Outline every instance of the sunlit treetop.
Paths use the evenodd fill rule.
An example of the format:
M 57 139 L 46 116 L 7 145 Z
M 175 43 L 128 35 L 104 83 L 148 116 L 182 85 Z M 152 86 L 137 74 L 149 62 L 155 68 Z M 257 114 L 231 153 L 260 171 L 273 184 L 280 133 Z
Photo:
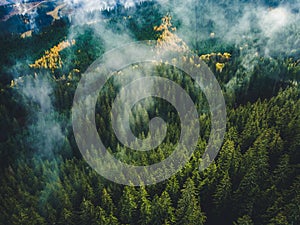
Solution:
M 187 52 L 189 49 L 186 43 L 173 32 L 177 31 L 175 26 L 174 28 L 171 22 L 172 18 L 170 15 L 167 15 L 162 18 L 162 23 L 158 26 L 154 26 L 154 30 L 160 33 L 157 40 L 157 48 L 160 52 L 162 50 L 182 52 Z M 214 63 L 216 68 L 216 71 L 221 72 L 222 72 L 225 66 L 225 63 L 229 61 L 231 58 L 231 54 L 226 52 L 224 53 L 213 53 L 202 55 L 201 54 L 200 59 L 205 61 Z M 184 56 L 183 60 L 188 62 L 193 65 L 194 63 L 198 68 L 201 64 L 197 64 L 193 58 L 189 58 L 188 61 Z
M 218 72 L 222 72 L 222 71 L 225 66 L 225 64 L 223 63 L 216 63 L 216 69 Z
M 172 17 L 170 15 L 166 15 L 166 16 L 162 18 L 162 22 L 160 26 L 155 26 L 154 29 L 155 31 L 160 32 L 160 34 L 157 40 L 157 48 L 159 49 L 183 52 L 187 51 L 189 49 L 185 42 L 175 34 L 173 32 L 177 31 L 175 26 L 174 28 L 171 22 Z
M 32 68 L 39 69 L 43 68 L 46 69 L 50 69 L 53 73 L 54 71 L 54 70 L 62 67 L 63 63 L 60 56 L 59 52 L 75 44 L 75 40 L 71 40 L 73 41 L 63 41 L 61 42 L 57 45 L 53 47 L 49 50 L 45 51 L 45 54 L 40 59 L 36 60 L 34 64 L 32 64 L 28 65 Z
M 226 61 L 230 60 L 231 56 L 231 54 L 226 52 L 225 53 L 221 54 L 223 53 L 212 53 L 201 55 L 200 58 L 205 61 L 213 60 Z
M 220 72 L 220 73 L 222 72 L 224 68 L 226 63 L 231 59 L 231 54 L 226 52 L 224 53 L 215 53 L 205 54 L 200 56 L 200 59 L 206 62 L 211 62 L 215 64 L 216 71 Z

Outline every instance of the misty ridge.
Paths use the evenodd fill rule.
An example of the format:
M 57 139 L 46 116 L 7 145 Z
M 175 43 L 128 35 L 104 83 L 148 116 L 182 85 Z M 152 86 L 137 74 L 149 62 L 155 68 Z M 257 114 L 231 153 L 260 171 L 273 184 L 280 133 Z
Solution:
M 281 54 L 294 55 L 299 54 L 299 28 L 297 25 L 299 22 L 299 11 L 300 3 L 298 0 L 290 1 L 216 1 L 211 0 L 199 1 L 171 1 L 159 0 L 150 2 L 158 5 L 157 9 L 162 16 L 169 12 L 179 25 L 177 28 L 177 32 L 180 37 L 189 44 L 194 44 L 194 47 L 202 48 L 194 42 L 204 41 L 213 38 L 240 48 L 253 50 L 264 56 L 277 56 Z M 95 23 L 105 20 L 102 14 L 92 14 L 92 12 L 104 10 L 110 11 L 114 9 L 118 12 L 118 8 L 122 8 L 127 8 L 129 13 L 124 12 L 120 9 L 119 15 L 126 14 L 133 14 L 139 4 L 146 1 L 100 1 L 67 1 L 67 5 L 76 9 L 73 12 L 72 26 Z M 122 32 L 126 41 L 130 41 L 126 35 L 132 36 L 131 31 L 125 28 Z M 95 32 L 101 35 L 105 32 L 102 27 L 95 25 Z M 107 40 L 119 37 L 111 37 L 111 34 L 107 33 L 102 37 Z M 138 20 L 146 19 L 141 16 Z M 135 40 L 133 37 L 131 41 Z
M 144 25 L 149 30 L 160 22 L 161 17 L 170 14 L 176 27 L 176 35 L 189 45 L 197 54 L 205 54 L 217 51 L 223 51 L 224 48 L 217 48 L 222 45 L 240 55 L 240 60 L 235 61 L 240 64 L 224 85 L 227 90 L 233 92 L 251 80 L 255 68 L 259 65 L 261 57 L 269 59 L 270 63 L 276 64 L 275 58 L 299 57 L 300 41 L 300 15 L 298 10 L 300 5 L 300 0 L 290 1 L 211 1 L 166 1 L 162 0 L 154 1 L 81 1 L 77 1 L 62 1 L 73 11 L 67 17 L 70 24 L 66 33 L 66 40 L 78 40 L 88 29 L 92 36 L 101 42 L 101 51 L 99 55 L 114 48 L 140 40 L 134 27 L 142 29 Z M 52 103 L 53 95 L 52 81 L 47 78 L 36 78 L 43 75 L 39 75 L 34 78 L 29 78 L 22 82 L 22 77 L 29 75 L 24 73 L 24 68 L 33 59 L 28 58 L 24 60 L 15 62 L 15 65 L 7 70 L 16 78 L 16 83 L 25 83 L 19 87 L 20 93 L 39 105 L 36 114 L 36 119 L 33 130 L 41 134 L 39 148 L 50 153 L 56 142 L 63 139 L 59 120 L 52 115 L 56 113 Z M 72 51 L 65 55 L 65 69 L 72 66 Z M 36 9 L 30 13 L 30 29 L 34 29 L 35 17 L 37 13 Z M 147 15 L 142 14 L 144 3 L 156 12 L 149 11 Z M 279 79 L 275 73 L 270 75 L 275 79 Z M 129 26 L 133 19 L 135 26 Z M 97 50 L 98 46 L 91 46 Z M 208 42 L 208 47 L 204 47 Z
M 0 181 L 0 224 L 68 224 L 72 225 L 81 224 L 138 224 L 215 225 L 219 224 L 250 225 L 279 225 L 300 224 L 299 210 L 300 164 L 300 99 L 300 0 L 144 0 L 102 0 L 10 1 L 0 1 L 0 28 L 4 30 L 0 35 Z M 159 55 L 165 45 L 184 54 L 170 60 L 171 64 L 179 65 L 192 71 L 207 66 L 218 82 L 226 103 L 226 134 L 219 153 L 206 170 L 200 172 L 199 167 L 211 159 L 202 159 L 211 135 L 212 123 L 208 100 L 203 91 L 189 75 L 169 63 L 155 63 L 150 66 L 143 62 L 136 62 L 112 73 L 111 77 L 100 92 L 85 98 L 89 105 L 81 111 L 96 110 L 78 116 L 78 124 L 96 124 L 95 130 L 110 154 L 123 163 L 136 166 L 148 166 L 166 160 L 174 151 L 181 137 L 181 119 L 175 107 L 168 101 L 155 97 L 145 98 L 133 104 L 131 100 L 141 93 L 147 93 L 159 87 L 154 81 L 142 83 L 140 79 L 158 76 L 172 81 L 183 89 L 195 105 L 197 117 L 186 130 L 188 140 L 196 140 L 195 150 L 186 163 L 176 174 L 162 182 L 148 186 L 143 184 L 142 174 L 131 174 L 140 186 L 118 184 L 100 175 L 85 159 L 76 141 L 89 142 L 90 127 L 85 128 L 85 135 L 76 136 L 72 124 L 72 111 L 76 91 L 82 78 L 88 76 L 87 84 L 96 84 L 98 78 L 103 79 L 114 69 L 134 55 L 138 57 L 144 51 L 130 51 L 128 56 L 115 54 L 109 62 L 102 61 L 108 53 L 134 43 L 150 43 L 149 40 L 158 41 L 153 50 Z M 116 179 L 126 181 L 127 175 L 125 170 L 118 174 L 115 163 L 102 168 Z M 167 85 L 159 89 L 180 103 L 181 95 L 172 94 L 173 89 Z M 151 179 L 177 166 L 175 160 L 165 167 L 158 169 Z M 92 145 L 86 151 L 90 157 L 98 156 L 99 149 Z M 90 72 L 99 62 L 108 70 Z M 194 136 L 193 127 L 199 123 L 200 127 L 198 139 Z M 124 106 L 113 106 L 116 100 L 124 102 Z M 129 137 L 133 140 L 123 142 L 119 138 Z M 156 121 L 159 125 L 157 130 L 152 129 Z M 95 164 L 104 162 L 94 157 Z M 186 50 L 191 51 L 193 55 L 184 55 Z M 143 147 L 151 151 L 136 151 Z M 94 117 L 86 117 L 93 112 Z M 158 142 L 153 144 L 151 138 Z
M 105 47 L 107 50 L 117 46 L 136 41 L 140 39 L 136 33 L 136 29 L 143 29 L 142 26 L 146 26 L 148 30 L 159 23 L 161 17 L 168 13 L 173 17 L 173 22 L 177 29 L 176 34 L 186 42 L 193 49 L 202 54 L 207 54 L 203 46 L 207 42 L 211 43 L 211 52 L 221 50 L 216 47 L 224 44 L 239 50 L 245 56 L 242 64 L 247 69 L 252 69 L 255 64 L 255 57 L 294 57 L 299 55 L 299 18 L 299 10 L 300 4 L 299 0 L 287 1 L 214 1 L 210 0 L 200 1 L 166 1 L 162 0 L 154 1 L 100 1 L 96 0 L 88 1 L 78 1 L 68 1 L 58 2 L 58 4 L 65 4 L 71 10 L 61 16 L 65 16 L 69 21 L 71 26 L 68 32 L 69 39 L 73 39 L 83 33 L 86 27 L 91 27 L 96 35 L 103 39 Z M 29 30 L 33 30 L 37 27 L 35 19 L 37 15 L 36 9 L 30 16 L 29 21 L 30 26 Z M 152 9 L 147 16 L 138 13 L 143 11 L 141 9 L 143 4 L 153 5 Z M 116 23 L 109 15 L 119 18 L 122 21 Z M 149 39 L 154 39 L 153 35 L 149 35 Z M 127 21 L 124 21 L 127 15 Z
M 261 57 L 268 58 L 272 64 L 272 60 L 276 65 L 275 58 L 282 57 L 299 57 L 300 41 L 300 29 L 299 25 L 300 19 L 298 9 L 300 5 L 300 1 L 289 2 L 281 1 L 276 2 L 260 1 L 221 1 L 217 3 L 213 1 L 160 1 L 100 1 L 95 0 L 89 1 L 64 1 L 72 10 L 71 14 L 67 16 L 70 24 L 66 33 L 66 40 L 78 40 L 89 29 L 90 34 L 101 42 L 102 53 L 95 53 L 99 56 L 106 51 L 139 40 L 135 29 L 129 26 L 126 20 L 135 20 L 135 28 L 142 29 L 144 25 L 149 30 L 160 22 L 161 17 L 170 14 L 176 27 L 176 35 L 189 45 L 197 54 L 204 54 L 224 50 L 217 47 L 222 45 L 229 50 L 235 49 L 235 54 L 239 54 L 241 59 L 236 61 L 239 65 L 224 85 L 228 92 L 232 92 L 242 87 L 245 83 L 249 83 L 255 67 L 260 63 Z M 53 105 L 53 83 L 51 76 L 38 74 L 33 78 L 26 78 L 28 74 L 24 74 L 24 68 L 33 59 L 27 58 L 25 60 L 16 62 L 15 66 L 8 69 L 9 73 L 12 73 L 16 83 L 19 83 L 18 91 L 24 96 L 37 104 L 31 126 L 32 134 L 32 141 L 36 138 L 36 133 L 40 134 L 33 144 L 47 155 L 60 146 L 64 137 L 57 110 Z M 65 71 L 72 66 L 72 51 L 65 55 Z M 144 3 L 156 12 L 149 11 L 148 14 L 143 14 Z M 36 9 L 30 15 L 32 27 L 34 29 Z M 274 80 L 278 79 L 278 75 L 270 73 Z M 90 47 L 98 50 L 97 46 Z M 114 22 L 116 17 L 119 21 Z M 208 43 L 208 47 L 203 47 Z

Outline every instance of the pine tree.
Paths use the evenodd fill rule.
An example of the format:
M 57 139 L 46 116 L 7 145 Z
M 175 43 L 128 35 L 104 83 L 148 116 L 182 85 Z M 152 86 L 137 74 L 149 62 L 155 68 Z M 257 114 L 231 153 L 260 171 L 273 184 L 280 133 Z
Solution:
M 198 202 L 195 188 L 194 183 L 192 179 L 188 178 L 184 185 L 182 190 L 181 191 L 181 197 L 178 202 L 176 213 L 176 224 L 180 224 L 185 225 L 194 224 L 203 225 L 205 221 L 205 217 L 203 213 L 201 212 L 201 208 L 199 202 Z
M 226 140 L 219 154 L 217 163 L 218 167 L 218 174 L 223 173 L 223 171 L 227 171 L 233 175 L 237 173 L 239 166 L 240 155 L 237 149 L 235 149 L 235 145 L 233 141 L 229 140 Z
M 234 222 L 234 225 L 254 225 L 254 224 L 250 216 L 246 215 L 245 215 L 242 217 L 238 218 L 237 222 Z
M 228 175 L 228 171 L 225 171 L 223 176 L 218 184 L 216 188 L 216 191 L 214 195 L 214 199 L 216 206 L 216 210 L 217 212 L 221 212 L 225 214 L 229 214 L 228 213 L 231 208 L 230 206 L 232 191 L 232 186 L 229 174 Z
M 160 197 L 157 195 L 156 194 L 153 200 L 152 207 L 151 220 L 150 224 L 155 225 L 159 225 L 167 223 L 172 223 L 175 221 L 174 210 L 171 199 L 169 195 L 165 190 Z
M 279 213 L 276 215 L 277 216 L 273 218 L 269 221 L 271 222 L 267 224 L 269 225 L 288 225 L 290 224 L 287 220 L 286 216 L 281 213 Z
M 280 158 L 280 160 L 277 166 L 273 172 L 273 180 L 272 182 L 277 185 L 285 185 L 285 182 L 289 177 L 292 171 L 292 170 L 290 167 L 290 162 L 289 155 L 285 154 Z
M 127 223 L 131 224 L 135 223 L 138 218 L 137 215 L 137 206 L 138 208 L 137 201 L 137 194 L 133 186 L 126 186 L 124 189 L 123 194 L 120 201 L 120 218 L 122 222 L 127 224 Z
M 109 193 L 108 193 L 106 188 L 105 187 L 102 191 L 102 193 L 100 197 L 100 200 L 101 208 L 103 208 L 107 214 L 108 215 L 114 215 L 115 209 L 115 207 L 111 197 Z
M 176 176 L 173 176 L 168 180 L 165 191 L 166 190 L 170 196 L 173 202 L 177 202 L 179 195 L 180 188 L 178 180 L 177 180 Z
M 95 206 L 88 200 L 83 199 L 83 200 L 80 207 L 80 223 L 83 224 L 96 224 L 97 217 L 96 219 L 96 217 Z
M 139 219 L 138 224 L 145 225 L 150 224 L 151 216 L 151 212 L 152 208 L 150 200 L 148 199 L 149 197 L 147 192 L 144 186 L 142 186 L 140 187 L 139 196 Z

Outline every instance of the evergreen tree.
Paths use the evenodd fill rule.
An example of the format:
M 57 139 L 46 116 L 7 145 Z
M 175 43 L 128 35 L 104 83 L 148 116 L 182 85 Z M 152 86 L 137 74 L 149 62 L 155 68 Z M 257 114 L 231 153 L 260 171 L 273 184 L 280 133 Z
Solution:
M 152 203 L 152 207 L 151 220 L 150 224 L 156 225 L 163 224 L 173 223 L 175 221 L 174 208 L 173 208 L 171 199 L 168 193 L 164 191 L 160 197 L 157 195 L 155 195 L 155 196 Z
M 243 216 L 239 218 L 238 218 L 237 222 L 234 222 L 234 225 L 254 225 L 254 224 L 250 216 L 246 215 Z
M 198 202 L 195 188 L 194 183 L 192 179 L 188 178 L 184 185 L 183 184 L 183 188 L 181 191 L 181 198 L 179 199 L 177 208 L 176 213 L 176 224 L 181 224 L 186 225 L 191 224 L 195 224 L 203 225 L 205 221 L 205 217 L 203 213 L 201 212 L 201 208 L 199 202 Z
M 150 200 L 149 199 L 148 200 L 149 196 L 144 186 L 142 186 L 140 187 L 139 196 L 139 219 L 138 224 L 145 225 L 150 224 L 152 208 Z
M 126 186 L 124 189 L 123 194 L 120 200 L 120 206 L 119 204 L 120 210 L 120 218 L 122 222 L 128 224 L 132 224 L 136 223 L 138 218 L 137 215 L 137 206 L 138 208 L 137 201 L 137 193 L 134 187 L 130 186 Z

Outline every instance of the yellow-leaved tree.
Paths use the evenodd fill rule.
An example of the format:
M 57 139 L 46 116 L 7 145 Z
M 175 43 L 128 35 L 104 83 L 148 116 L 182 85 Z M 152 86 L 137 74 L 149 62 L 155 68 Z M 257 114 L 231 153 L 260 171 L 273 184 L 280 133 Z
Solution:
M 172 17 L 170 15 L 166 15 L 166 16 L 162 18 L 162 22 L 160 26 L 155 26 L 154 29 L 155 31 L 160 32 L 160 34 L 157 41 L 157 48 L 160 50 L 169 50 L 173 51 L 184 52 L 188 50 L 189 49 L 185 42 L 175 34 L 172 32 L 176 32 L 176 27 L 173 27 L 171 21 Z
M 63 63 L 60 56 L 59 52 L 75 44 L 75 40 L 71 40 L 73 41 L 63 41 L 61 42 L 57 45 L 53 47 L 49 50 L 45 51 L 45 53 L 41 58 L 36 60 L 34 64 L 31 64 L 29 65 L 31 68 L 40 69 L 40 68 L 49 69 L 53 72 L 54 72 L 54 70 L 62 67 Z

